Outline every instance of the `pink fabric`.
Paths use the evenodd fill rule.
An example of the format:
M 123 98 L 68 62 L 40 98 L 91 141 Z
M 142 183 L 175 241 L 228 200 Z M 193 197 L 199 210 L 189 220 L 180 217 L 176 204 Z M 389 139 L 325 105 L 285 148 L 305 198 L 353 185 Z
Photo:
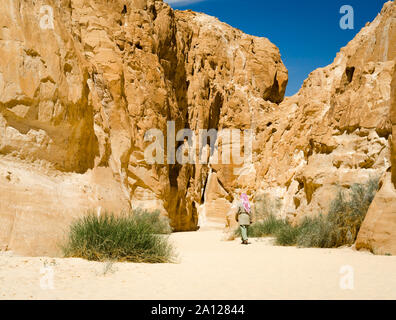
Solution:
M 243 193 L 241 195 L 241 199 L 244 207 L 247 212 L 250 213 L 251 209 L 249 201 L 247 194 Z

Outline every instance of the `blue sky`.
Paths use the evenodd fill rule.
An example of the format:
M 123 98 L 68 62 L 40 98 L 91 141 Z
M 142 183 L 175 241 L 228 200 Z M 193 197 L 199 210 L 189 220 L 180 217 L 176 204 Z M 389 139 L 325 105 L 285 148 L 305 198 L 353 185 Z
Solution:
M 286 94 L 288 96 L 295 94 L 309 74 L 318 67 L 322 67 L 332 63 L 337 52 L 351 40 L 365 26 L 366 22 L 374 20 L 387 0 L 271 0 L 165 0 L 175 9 L 185 10 L 189 9 L 211 15 L 249 34 L 266 37 L 280 49 L 283 61 L 289 72 L 289 82 Z M 338 24 L 342 16 L 339 9 L 344 5 L 351 5 L 354 10 L 354 30 L 342 30 Z

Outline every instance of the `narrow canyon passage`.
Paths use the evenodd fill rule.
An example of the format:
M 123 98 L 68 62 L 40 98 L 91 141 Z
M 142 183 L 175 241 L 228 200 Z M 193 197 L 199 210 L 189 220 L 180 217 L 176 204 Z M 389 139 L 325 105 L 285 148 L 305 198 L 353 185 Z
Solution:
M 334 249 L 298 249 L 294 247 L 280 247 L 271 245 L 271 239 L 251 239 L 252 245 L 241 247 L 239 238 L 233 241 L 221 241 L 224 235 L 221 231 L 176 232 L 170 236 L 179 254 L 177 263 L 171 264 L 102 263 L 76 259 L 70 259 L 16 256 L 9 253 L 0 253 L 0 298 L 5 299 L 29 298 L 34 299 L 396 299 L 396 279 L 393 274 L 396 267 L 396 256 L 375 256 L 366 252 L 357 252 L 350 248 Z M 42 289 L 40 283 L 44 278 L 40 272 L 45 262 L 53 269 L 54 289 Z M 354 272 L 353 282 L 354 290 L 344 290 L 339 286 L 344 274 L 340 272 L 344 266 L 350 266 Z

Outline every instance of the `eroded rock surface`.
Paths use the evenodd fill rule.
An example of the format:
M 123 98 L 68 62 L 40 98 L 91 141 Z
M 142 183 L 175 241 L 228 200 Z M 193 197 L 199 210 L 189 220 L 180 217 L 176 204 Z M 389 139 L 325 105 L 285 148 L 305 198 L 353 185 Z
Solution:
M 356 249 L 367 249 L 375 254 L 388 255 L 396 255 L 396 221 L 395 217 L 396 199 L 396 190 L 391 180 L 390 172 L 384 175 L 382 181 L 382 185 L 371 205 L 358 235 L 356 242 Z
M 395 71 L 396 41 L 396 7 L 394 2 L 388 2 L 375 20 L 360 31 L 352 41 L 338 53 L 333 63 L 326 67 L 313 71 L 295 96 L 288 98 L 273 111 L 262 113 L 260 128 L 268 127 L 257 135 L 258 152 L 254 162 L 257 169 L 256 194 L 260 191 L 280 201 L 282 215 L 297 218 L 307 214 L 326 213 L 329 202 L 336 196 L 338 187 L 348 188 L 354 183 L 363 183 L 372 178 L 380 178 L 391 166 L 392 123 L 390 119 L 391 101 L 394 96 L 394 85 L 392 79 Z
M 306 215 L 326 214 L 332 201 L 340 190 L 348 190 L 354 183 L 365 183 L 372 179 L 385 179 L 386 172 L 393 170 L 393 183 L 396 183 L 395 172 L 395 130 L 396 70 L 395 66 L 396 46 L 396 6 L 394 2 L 388 2 L 374 21 L 367 24 L 351 42 L 338 53 L 333 63 L 326 67 L 313 71 L 305 81 L 299 92 L 278 105 L 267 103 L 251 110 L 252 119 L 251 126 L 255 132 L 252 164 L 245 166 L 245 175 L 234 175 L 227 166 L 220 167 L 210 181 L 211 198 L 207 201 L 205 213 L 213 216 L 214 222 L 219 221 L 218 215 L 225 217 L 229 204 L 225 199 L 225 190 L 231 190 L 237 194 L 244 190 L 249 193 L 260 213 L 273 213 L 296 222 Z M 396 208 L 394 204 L 394 194 L 387 183 L 387 190 L 381 190 L 373 204 L 359 236 L 360 247 L 365 247 L 374 252 L 385 252 L 395 254 L 395 230 Z M 230 121 L 228 125 L 239 124 Z
M 62 238 L 71 220 L 91 209 L 100 214 L 105 210 L 120 211 L 138 207 L 157 209 L 169 217 L 173 228 L 178 231 L 221 227 L 235 223 L 227 214 L 232 196 L 247 192 L 262 212 L 272 212 L 296 221 L 308 214 L 326 213 L 329 205 L 339 189 L 380 177 L 392 170 L 392 181 L 396 184 L 395 161 L 396 121 L 395 102 L 396 6 L 394 2 L 386 3 L 380 15 L 339 52 L 331 65 L 313 71 L 295 96 L 284 99 L 288 76 L 278 49 L 267 39 L 247 35 L 205 14 L 173 10 L 160 0 L 4 0 L 0 10 L 0 241 L 1 247 L 27 254 L 59 254 L 56 245 Z M 252 130 L 252 157 L 243 163 L 214 163 L 215 155 L 221 156 L 227 145 L 219 134 L 215 149 L 206 149 L 209 164 L 148 164 L 143 154 L 151 142 L 143 140 L 149 129 L 158 129 L 166 136 L 169 121 L 174 121 L 176 133 L 179 129 L 229 129 Z M 382 223 L 372 225 L 374 214 L 370 212 L 359 236 L 363 243 L 374 243 L 378 247 L 394 248 L 394 237 L 376 240 L 396 214 L 392 205 L 380 218 Z M 387 189 L 380 191 L 370 210 L 393 203 L 389 175 Z M 176 141 L 175 148 L 183 147 L 183 141 Z M 242 142 L 242 152 L 246 151 L 247 144 Z
M 143 140 L 146 130 L 157 128 L 166 134 L 167 121 L 175 121 L 176 131 L 183 128 L 200 129 L 217 129 L 235 122 L 235 127 L 250 126 L 251 118 L 248 114 L 252 103 L 258 107 L 261 103 L 275 104 L 283 100 L 287 82 L 287 71 L 280 58 L 279 50 L 267 39 L 249 36 L 211 17 L 200 13 L 174 11 L 162 1 L 138 0 L 123 1 L 87 0 L 34 1 L 4 0 L 0 10 L 0 151 L 2 175 L 0 189 L 1 246 L 29 254 L 49 254 L 56 251 L 55 242 L 66 229 L 71 219 L 84 213 L 88 209 L 121 211 L 136 207 L 157 208 L 170 217 L 174 230 L 195 230 L 205 182 L 209 173 L 208 165 L 149 165 L 144 159 L 144 151 L 149 143 Z

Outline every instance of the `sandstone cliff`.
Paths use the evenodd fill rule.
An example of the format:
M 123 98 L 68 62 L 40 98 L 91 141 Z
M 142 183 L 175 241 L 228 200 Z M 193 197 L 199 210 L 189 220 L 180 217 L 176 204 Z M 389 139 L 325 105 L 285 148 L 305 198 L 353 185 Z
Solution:
M 173 10 L 160 0 L 4 0 L 0 10 L 0 140 L 0 246 L 27 254 L 57 254 L 56 243 L 60 241 L 71 219 L 91 209 L 100 214 L 105 210 L 122 211 L 136 207 L 155 208 L 168 215 L 175 230 L 197 230 L 199 215 L 201 228 L 225 226 L 231 195 L 247 192 L 255 203 L 282 216 L 298 220 L 301 216 L 325 211 L 338 190 L 383 175 L 395 164 L 395 153 L 391 157 L 392 129 L 395 136 L 395 112 L 391 113 L 391 99 L 395 97 L 395 2 L 387 2 L 378 18 L 368 25 L 339 53 L 332 65 L 313 71 L 297 95 L 283 100 L 288 78 L 278 50 L 268 39 L 249 36 L 205 14 Z M 143 157 L 149 143 L 143 139 L 147 130 L 155 128 L 166 134 L 168 121 L 174 121 L 176 129 L 251 129 L 253 133 L 253 159 L 242 164 L 215 164 L 211 153 L 209 164 L 148 164 Z M 394 206 L 378 218 L 383 222 L 372 232 L 381 233 L 395 214 Z M 369 243 L 372 233 L 363 231 L 374 226 L 368 215 L 360 238 Z M 373 204 L 382 207 L 391 193 L 383 191 Z M 225 143 L 218 137 L 216 153 L 221 153 Z M 394 247 L 395 240 L 388 236 L 378 246 L 390 241 Z
M 388 2 L 375 20 L 364 28 L 360 32 L 351 42 L 338 53 L 333 63 L 326 67 L 313 71 L 295 96 L 288 98 L 274 110 L 263 115 L 261 129 L 267 122 L 268 128 L 261 133 L 256 142 L 261 146 L 254 163 L 261 163 L 255 188 L 281 199 L 283 215 L 298 216 L 321 211 L 325 212 L 329 201 L 336 195 L 338 186 L 348 188 L 354 183 L 363 183 L 371 177 L 381 177 L 391 166 L 392 123 L 390 119 L 392 91 L 392 79 L 395 71 L 396 41 L 396 8 L 394 2 Z
M 1 246 L 24 253 L 35 254 L 52 254 L 58 241 L 71 219 L 92 208 L 99 213 L 105 209 L 118 211 L 138 207 L 157 208 L 169 216 L 175 230 L 195 230 L 197 226 L 197 206 L 201 202 L 203 185 L 208 175 L 208 166 L 182 165 L 149 165 L 144 160 L 144 151 L 148 143 L 142 138 L 148 129 L 156 128 L 166 133 L 167 121 L 175 121 L 176 129 L 220 128 L 223 117 L 234 118 L 242 125 L 250 126 L 251 117 L 247 116 L 250 100 L 254 98 L 255 104 L 280 102 L 283 98 L 287 82 L 287 71 L 282 63 L 278 49 L 266 39 L 249 36 L 207 15 L 190 12 L 175 12 L 163 1 L 137 0 L 124 1 L 90 0 L 34 1 L 5 0 L 0 9 L 1 20 L 0 37 L 0 204 Z M 239 120 L 241 112 L 246 114 Z
M 376 252 L 396 253 L 395 227 L 396 219 L 395 194 L 389 182 L 391 176 L 385 174 L 393 168 L 393 182 L 395 182 L 395 119 L 394 106 L 395 102 L 396 6 L 394 2 L 388 2 L 374 21 L 367 24 L 351 42 L 338 53 L 333 63 L 326 67 L 313 71 L 305 81 L 299 92 L 278 105 L 267 104 L 260 109 L 253 109 L 255 134 L 253 159 L 248 176 L 227 176 L 227 168 L 223 167 L 215 173 L 217 178 L 209 182 L 209 188 L 215 199 L 208 199 L 205 210 L 207 216 L 215 218 L 230 206 L 224 199 L 224 190 L 245 191 L 249 193 L 260 212 L 273 213 L 297 222 L 305 215 L 327 214 L 330 203 L 341 189 L 347 191 L 355 183 L 365 183 L 370 179 L 381 178 L 383 187 L 370 209 L 357 242 L 357 248 L 366 248 Z

